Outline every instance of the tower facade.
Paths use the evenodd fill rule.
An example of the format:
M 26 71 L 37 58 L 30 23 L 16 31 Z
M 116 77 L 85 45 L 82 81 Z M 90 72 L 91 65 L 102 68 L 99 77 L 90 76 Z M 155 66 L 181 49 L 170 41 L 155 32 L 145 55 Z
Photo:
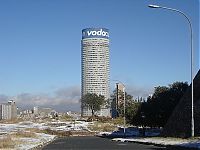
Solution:
M 105 28 L 87 28 L 82 30 L 81 51 L 81 63 L 82 67 L 81 72 L 82 72 L 81 77 L 81 94 L 82 96 L 88 93 L 95 93 L 98 95 L 103 95 L 107 101 L 108 98 L 109 100 L 110 94 L 110 82 L 109 78 L 110 78 L 109 57 L 109 30 Z M 102 109 L 97 113 L 97 115 L 102 116 L 110 116 L 110 109 L 105 107 L 100 108 Z M 81 110 L 82 116 L 91 116 L 92 114 L 91 110 L 86 107 L 82 105 Z

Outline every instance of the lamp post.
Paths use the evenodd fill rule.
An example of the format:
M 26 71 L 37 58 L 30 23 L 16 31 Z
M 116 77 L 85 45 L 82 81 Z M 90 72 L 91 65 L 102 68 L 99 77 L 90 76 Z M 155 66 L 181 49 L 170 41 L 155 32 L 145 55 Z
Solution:
M 126 119 L 125 114 L 126 116 L 125 111 L 125 104 L 126 106 L 125 99 L 125 86 L 123 84 L 123 88 L 124 98 L 124 119 L 123 117 L 124 121 L 124 136 L 125 138 L 125 134 L 126 124 Z
M 185 17 L 189 25 L 190 31 L 190 38 L 191 42 L 190 40 L 191 44 L 190 42 L 191 54 L 191 72 L 190 70 L 191 76 L 191 136 L 194 137 L 194 93 L 193 78 L 193 62 L 194 64 L 193 56 L 194 52 L 193 51 L 193 33 L 192 24 L 188 16 L 183 12 L 179 10 L 172 8 L 166 7 L 155 5 L 148 5 L 148 7 L 153 8 L 157 8 L 164 9 L 179 13 L 180 14 Z
M 123 122 L 124 122 L 124 137 L 125 137 L 125 131 L 126 131 L 126 117 L 125 117 L 126 103 L 125 103 L 126 98 L 125 98 L 125 85 L 121 81 L 118 80 L 113 80 L 113 81 L 116 81 L 120 83 L 123 85 L 123 94 L 124 94 L 123 98 L 124 98 L 123 101 L 124 101 L 124 105 L 123 105 L 124 106 L 124 109 L 123 109 L 123 115 L 124 115 L 124 117 L 123 117 Z M 117 89 L 117 92 L 118 92 L 118 89 Z M 117 88 L 118 88 L 118 87 Z

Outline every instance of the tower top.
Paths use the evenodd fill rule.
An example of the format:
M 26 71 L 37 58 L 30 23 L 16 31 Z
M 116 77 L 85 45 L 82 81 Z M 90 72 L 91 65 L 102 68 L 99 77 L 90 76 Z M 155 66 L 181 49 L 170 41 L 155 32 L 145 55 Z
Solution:
M 89 38 L 104 38 L 109 39 L 109 30 L 105 28 L 85 28 L 87 29 L 83 29 L 82 32 L 82 39 Z

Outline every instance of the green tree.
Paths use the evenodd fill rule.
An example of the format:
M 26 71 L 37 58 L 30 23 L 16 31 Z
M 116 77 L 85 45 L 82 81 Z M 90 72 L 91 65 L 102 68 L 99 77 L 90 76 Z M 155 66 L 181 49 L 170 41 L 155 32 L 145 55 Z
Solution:
M 136 113 L 139 107 L 139 103 L 138 103 L 133 100 L 133 96 L 129 94 L 128 95 L 125 91 L 125 103 L 126 107 L 125 111 L 126 111 L 125 113 L 127 121 L 127 122 L 131 122 L 131 120 Z M 123 117 L 124 115 L 124 92 L 120 91 L 118 92 L 118 96 L 121 101 L 117 104 L 116 103 L 116 90 L 114 90 L 112 95 L 111 96 L 111 101 L 112 99 L 111 105 L 112 109 L 116 109 L 118 113 L 118 117 Z M 116 104 L 117 106 L 117 108 L 116 108 Z
M 154 127 L 162 127 L 166 124 L 174 109 L 180 100 L 183 95 L 186 91 L 188 87 L 188 85 L 185 81 L 185 83 L 181 82 L 173 82 L 175 83 L 168 85 L 170 86 L 159 86 L 155 88 L 154 93 L 152 97 L 148 97 L 147 102 L 142 104 L 140 111 L 138 114 L 138 117 L 140 121 L 141 124 L 142 120 L 141 115 L 143 113 L 145 117 L 145 122 L 143 121 L 146 125 Z
M 84 95 L 81 100 L 83 105 L 84 106 L 89 108 L 90 110 L 91 108 L 92 113 L 92 115 L 93 117 L 95 112 L 100 110 L 102 105 L 106 104 L 105 97 L 101 95 L 98 95 L 94 93 L 88 93 Z
M 134 125 L 137 124 L 138 119 L 137 121 L 136 119 L 136 115 L 137 117 L 138 111 L 139 111 L 141 106 L 141 102 L 132 101 L 127 105 L 126 106 L 126 117 L 127 123 L 134 124 Z
M 127 113 L 128 107 L 129 109 L 131 105 L 132 107 L 133 101 L 133 96 L 129 94 L 128 95 L 125 91 L 125 112 L 126 110 L 125 115 L 127 115 L 128 111 Z M 124 92 L 120 91 L 119 94 L 122 101 L 123 102 L 119 103 L 118 108 L 119 116 L 122 116 L 123 118 L 124 114 Z

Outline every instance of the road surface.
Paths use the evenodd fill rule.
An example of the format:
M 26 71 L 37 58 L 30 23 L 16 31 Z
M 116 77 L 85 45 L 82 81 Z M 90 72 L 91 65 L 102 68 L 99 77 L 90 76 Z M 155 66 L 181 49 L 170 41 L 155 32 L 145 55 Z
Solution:
M 111 141 L 111 139 L 97 137 L 91 136 L 86 137 L 84 136 L 80 136 L 78 137 L 71 137 L 59 138 L 54 141 L 48 145 L 42 148 L 42 150 L 166 150 L 166 148 L 164 147 L 159 147 L 151 145 L 143 145 L 143 144 L 124 142 L 126 143 L 121 142 Z

